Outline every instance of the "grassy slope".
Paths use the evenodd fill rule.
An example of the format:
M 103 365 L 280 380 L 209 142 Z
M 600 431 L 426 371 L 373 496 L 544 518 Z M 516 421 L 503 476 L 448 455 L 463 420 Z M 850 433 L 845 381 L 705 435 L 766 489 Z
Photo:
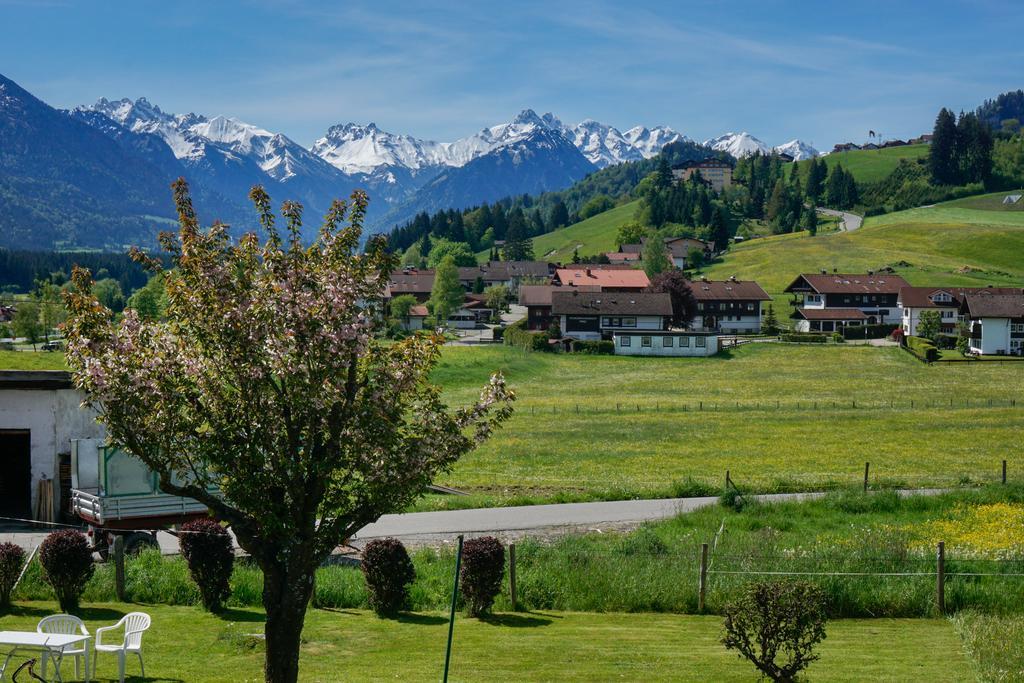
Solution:
M 487 621 L 459 618 L 456 623 L 451 672 L 452 681 L 586 681 L 618 679 L 656 681 L 751 681 L 756 670 L 720 644 L 721 619 L 709 616 L 538 613 L 502 614 Z M 333 611 L 310 609 L 303 634 L 301 678 L 310 681 L 349 680 L 437 681 L 443 667 L 447 623 L 444 614 L 410 614 L 398 620 L 384 620 L 359 610 Z M 815 681 L 892 680 L 971 680 L 970 668 L 951 625 L 944 620 L 836 620 L 827 626 L 828 637 L 820 646 L 821 659 L 807 670 Z M 262 632 L 263 613 L 252 609 L 235 609 L 218 618 L 193 607 L 142 606 L 153 618 L 153 626 L 144 637 L 147 674 L 158 678 L 201 682 L 262 680 L 263 649 L 238 635 Z M 19 603 L 12 614 L 0 618 L 0 629 L 32 630 L 40 617 L 59 611 L 54 603 Z M 140 606 L 113 603 L 88 606 L 82 615 L 90 631 Z M 101 654 L 97 681 L 109 681 L 116 670 L 116 658 Z M 130 660 L 127 671 L 137 673 L 137 661 Z
M 538 237 L 533 240 L 534 253 L 537 258 L 552 261 L 571 262 L 574 248 L 578 245 L 581 257 L 616 250 L 615 238 L 619 227 L 633 220 L 639 201 L 634 201 L 602 213 L 568 227 Z
M 505 347 L 485 348 L 448 347 L 435 376 L 455 404 L 470 402 L 491 371 L 502 368 L 519 397 L 514 418 L 489 441 L 462 459 L 442 483 L 501 498 L 521 494 L 541 499 L 604 498 L 671 495 L 674 483 L 692 478 L 717 490 L 727 468 L 735 480 L 758 490 L 808 488 L 855 482 L 867 459 L 881 480 L 913 484 L 955 484 L 963 477 L 990 479 L 998 473 L 999 460 L 1018 451 L 1017 427 L 1024 404 L 1024 365 L 952 364 L 928 368 L 896 348 L 782 346 L 766 344 L 742 347 L 728 356 L 708 359 L 662 359 L 530 354 Z M 1015 398 L 1017 407 L 987 407 L 988 400 L 1003 402 Z M 954 396 L 957 405 L 927 408 L 922 403 L 947 401 Z
M 1013 204 L 1004 204 L 1003 201 L 1007 195 L 1016 194 L 1021 194 L 1022 190 L 1013 190 L 974 196 L 951 201 L 943 206 L 958 207 L 971 209 L 995 211 L 1007 211 L 1024 212 L 1024 199 L 1019 200 Z
M 0 370 L 68 370 L 63 353 L 51 352 L 4 351 L 0 349 Z
M 756 279 L 769 293 L 780 293 L 798 273 L 838 268 L 840 272 L 859 272 L 905 261 L 909 266 L 896 268 L 900 274 L 913 284 L 981 286 L 985 284 L 1016 285 L 1024 281 L 1024 212 L 977 210 L 949 203 L 929 208 L 919 208 L 866 219 L 864 227 L 852 233 L 839 233 L 814 237 L 801 233 L 764 238 L 734 246 L 722 260 L 706 270 L 710 277 L 735 275 L 743 279 Z M 972 272 L 957 272 L 965 266 L 972 268 Z
M 891 173 L 898 165 L 901 159 L 915 159 L 925 156 L 930 146 L 922 144 L 888 148 L 877 150 L 860 150 L 828 154 L 823 158 L 830 169 L 837 164 L 841 164 L 843 168 L 853 173 L 856 180 L 860 182 L 875 182 L 881 180 Z M 805 177 L 807 172 L 805 168 L 809 161 L 798 162 Z

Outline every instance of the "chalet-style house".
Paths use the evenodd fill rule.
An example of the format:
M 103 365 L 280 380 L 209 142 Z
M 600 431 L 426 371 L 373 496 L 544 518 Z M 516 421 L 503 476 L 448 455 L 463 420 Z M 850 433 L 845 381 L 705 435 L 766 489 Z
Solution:
M 698 250 L 706 257 L 712 256 L 714 252 L 714 242 L 709 242 L 689 237 L 665 237 L 664 241 L 666 249 L 675 268 L 686 269 L 689 265 L 688 261 L 691 251 Z M 618 252 L 610 252 L 605 255 L 614 263 L 628 263 L 642 261 L 643 254 L 650 238 L 642 238 L 641 243 L 620 245 Z
M 606 292 L 642 292 L 650 283 L 645 271 L 629 268 L 595 268 L 581 265 L 570 268 L 560 268 L 555 271 L 555 282 L 560 285 L 570 287 L 595 286 Z
M 405 331 L 416 331 L 424 329 L 424 322 L 429 313 L 426 305 L 422 304 L 418 304 L 411 307 L 407 316 L 398 322 Z
M 699 172 L 700 178 L 708 184 L 715 192 L 721 192 L 732 185 L 733 164 L 717 158 L 708 158 L 700 161 L 691 161 L 673 167 L 672 172 L 675 179 L 683 181 L 688 180 L 694 174 Z
M 622 330 L 629 331 L 666 331 L 673 312 L 670 295 L 661 293 L 633 292 L 584 292 L 574 289 L 563 288 L 563 291 L 552 291 L 552 316 L 558 317 L 563 337 L 581 340 L 611 339 L 614 332 Z
M 846 274 L 822 272 L 818 274 L 801 274 L 783 291 L 802 296 L 801 304 L 791 317 L 796 320 L 795 328 L 799 331 L 816 331 L 827 332 L 836 331 L 846 326 L 893 323 L 894 327 L 902 322 L 902 316 L 898 304 L 899 290 L 910 285 L 902 277 L 886 273 Z
M 1018 290 L 1013 294 L 998 294 L 984 290 L 965 294 L 960 311 L 970 327 L 970 339 L 969 346 L 971 353 L 986 355 L 1024 355 L 1024 291 Z
M 615 355 L 650 356 L 711 356 L 718 352 L 719 346 L 718 334 L 706 332 L 668 330 L 662 331 L 640 330 L 617 330 L 612 333 Z
M 554 273 L 555 265 L 540 261 L 488 261 L 487 263 L 476 266 L 458 268 L 460 282 L 470 291 L 480 277 L 485 287 L 500 284 L 507 286 L 513 292 L 517 291 L 523 280 L 549 280 Z
M 702 279 L 691 283 L 691 289 L 697 301 L 697 314 L 692 323 L 692 328 L 731 333 L 761 332 L 762 304 L 772 299 L 757 282 L 751 281 L 743 281 L 732 277 L 727 280 L 717 281 Z
M 989 287 L 979 288 L 947 287 L 943 288 L 927 287 L 905 287 L 900 290 L 898 304 L 902 311 L 902 327 L 905 334 L 916 336 L 921 314 L 930 310 L 938 311 L 940 317 L 941 331 L 945 333 L 954 333 L 958 323 L 962 321 L 960 312 L 965 295 L 986 292 L 990 294 L 1014 294 L 1019 292 L 1019 288 L 1001 288 Z
M 576 291 L 592 293 L 602 291 L 596 286 L 582 286 L 570 288 L 553 285 L 521 285 L 519 289 L 519 303 L 527 309 L 527 315 L 526 319 L 527 329 L 534 331 L 540 331 L 548 329 L 552 320 L 552 293 L 562 291 Z
M 434 281 L 434 270 L 420 270 L 413 268 L 399 269 L 392 273 L 384 298 L 389 299 L 406 294 L 411 294 L 421 303 L 426 302 L 430 297 Z

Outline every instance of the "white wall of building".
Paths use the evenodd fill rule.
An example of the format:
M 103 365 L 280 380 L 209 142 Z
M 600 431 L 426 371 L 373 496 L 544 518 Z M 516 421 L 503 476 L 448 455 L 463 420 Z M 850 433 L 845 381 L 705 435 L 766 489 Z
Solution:
M 647 356 L 672 356 L 679 357 L 710 356 L 718 352 L 718 337 L 714 335 L 687 335 L 684 330 L 675 335 L 655 335 L 645 336 L 640 333 L 616 333 L 613 337 L 616 355 Z M 645 345 L 644 341 L 649 341 L 649 345 Z
M 38 483 L 43 477 L 53 480 L 55 517 L 61 508 L 58 464 L 60 454 L 71 452 L 71 439 L 84 438 L 103 438 L 105 434 L 104 427 L 95 421 L 96 412 L 80 408 L 83 395 L 74 389 L 41 390 L 31 389 L 9 389 L 0 392 L 0 430 L 26 430 L 30 432 L 31 487 L 32 505 L 34 510 L 38 494 Z
M 972 338 L 970 343 L 972 352 L 984 355 L 994 355 L 1010 353 L 1011 346 L 1010 341 L 1010 318 L 985 318 L 976 321 L 972 324 L 980 324 L 982 329 L 982 336 L 980 340 Z

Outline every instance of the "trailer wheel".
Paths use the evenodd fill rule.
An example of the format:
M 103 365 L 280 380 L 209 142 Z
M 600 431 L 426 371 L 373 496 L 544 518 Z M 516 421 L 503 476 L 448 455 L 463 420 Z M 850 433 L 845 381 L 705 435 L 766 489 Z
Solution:
M 150 533 L 142 532 L 132 532 L 125 540 L 125 554 L 135 556 L 139 555 L 142 551 L 150 549 L 155 549 L 159 550 L 159 545 L 155 535 Z

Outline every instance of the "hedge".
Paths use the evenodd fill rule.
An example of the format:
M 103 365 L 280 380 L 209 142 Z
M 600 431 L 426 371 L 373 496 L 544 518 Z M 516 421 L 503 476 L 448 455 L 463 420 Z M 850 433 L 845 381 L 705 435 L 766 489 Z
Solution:
M 614 354 L 614 342 L 606 340 L 597 340 L 591 341 L 585 340 L 575 342 L 573 348 L 574 352 L 583 354 L 594 355 L 607 355 Z
M 874 324 L 855 326 L 847 326 L 842 330 L 842 334 L 845 339 L 878 339 L 888 337 L 898 326 L 891 323 L 885 323 L 883 324 Z
M 938 360 L 939 355 L 938 350 L 934 344 L 929 340 L 925 338 L 914 336 L 907 336 L 905 339 L 906 347 L 917 357 L 930 363 Z
M 550 351 L 550 346 L 548 343 L 549 337 L 547 333 L 543 332 L 532 332 L 526 329 L 526 320 L 524 319 L 506 327 L 503 336 L 503 343 L 507 345 L 513 346 L 521 349 L 535 351 Z
M 791 333 L 781 335 L 780 337 L 783 342 L 816 343 L 826 343 L 828 339 L 827 335 L 816 333 Z

